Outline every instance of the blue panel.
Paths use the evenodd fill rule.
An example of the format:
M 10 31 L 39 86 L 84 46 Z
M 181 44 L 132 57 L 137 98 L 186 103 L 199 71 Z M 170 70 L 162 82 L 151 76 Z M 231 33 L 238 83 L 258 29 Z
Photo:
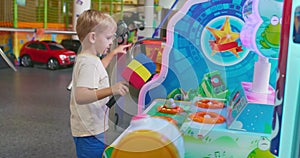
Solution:
M 139 54 L 135 56 L 135 59 L 139 62 L 145 67 L 146 67 L 151 74 L 154 74 L 156 69 L 156 66 L 154 62 L 148 57 L 144 54 L 143 53 L 139 53 Z

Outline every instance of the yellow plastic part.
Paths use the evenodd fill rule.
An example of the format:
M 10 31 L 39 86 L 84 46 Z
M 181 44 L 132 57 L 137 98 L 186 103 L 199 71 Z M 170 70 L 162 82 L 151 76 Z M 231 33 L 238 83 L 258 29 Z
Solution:
M 171 141 L 163 135 L 157 132 L 149 130 L 139 130 L 129 133 L 122 138 L 119 143 L 115 146 L 111 156 L 111 158 L 178 158 L 180 157 L 177 149 Z
M 143 80 L 145 83 L 151 76 L 151 74 L 148 69 L 141 64 L 141 63 L 136 60 L 132 60 L 128 65 L 128 69 L 129 68 L 138 74 Z

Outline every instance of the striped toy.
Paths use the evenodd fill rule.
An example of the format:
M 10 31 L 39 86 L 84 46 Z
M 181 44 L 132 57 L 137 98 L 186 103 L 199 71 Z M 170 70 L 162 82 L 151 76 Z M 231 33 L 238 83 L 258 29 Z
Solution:
M 135 57 L 127 66 L 123 71 L 122 73 L 122 77 L 131 84 L 134 88 L 139 89 L 148 81 L 152 78 L 151 77 L 155 74 L 156 66 L 156 64 L 148 57 L 144 54 L 142 53 L 137 54 Z

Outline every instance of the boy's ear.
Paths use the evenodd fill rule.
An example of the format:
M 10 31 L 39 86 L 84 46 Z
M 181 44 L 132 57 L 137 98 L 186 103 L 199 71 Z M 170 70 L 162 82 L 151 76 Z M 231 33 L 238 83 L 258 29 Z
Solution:
M 91 32 L 89 35 L 89 41 L 93 44 L 94 44 L 96 39 L 96 35 L 95 32 Z

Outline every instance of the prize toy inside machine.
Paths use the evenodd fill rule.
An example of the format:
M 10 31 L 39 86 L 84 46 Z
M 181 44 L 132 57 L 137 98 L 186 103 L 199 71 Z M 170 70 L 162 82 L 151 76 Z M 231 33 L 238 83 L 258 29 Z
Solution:
M 140 91 L 138 100 L 139 112 L 137 116 L 133 118 L 129 127 L 106 150 L 104 156 L 109 157 L 177 157 L 194 158 L 199 157 L 212 158 L 275 157 L 270 151 L 270 141 L 272 137 L 272 120 L 274 108 L 275 84 L 281 22 L 282 2 L 278 1 L 249 0 L 231 1 L 187 1 L 183 7 L 170 19 L 167 29 L 167 38 L 162 55 L 162 66 L 158 76 L 145 84 Z

